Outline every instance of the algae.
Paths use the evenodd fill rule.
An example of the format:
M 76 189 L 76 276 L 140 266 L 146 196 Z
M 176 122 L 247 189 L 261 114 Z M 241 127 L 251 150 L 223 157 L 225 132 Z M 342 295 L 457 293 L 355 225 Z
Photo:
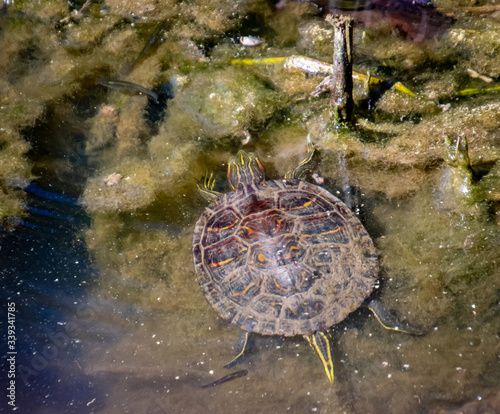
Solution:
M 29 145 L 22 139 L 18 133 L 10 132 L 10 133 L 2 128 L 0 132 L 0 225 L 10 229 L 14 227 L 14 223 L 10 219 L 16 217 L 21 217 L 25 215 L 25 195 L 16 183 L 20 181 L 23 183 L 31 177 L 31 165 L 27 159 L 26 154 L 29 149 Z M 21 187 L 25 186 L 21 183 Z
M 496 351 L 500 321 L 498 312 L 500 107 L 494 89 L 500 76 L 498 19 L 493 15 L 454 14 L 456 21 L 446 35 L 420 43 L 403 38 L 386 25 L 357 31 L 354 38 L 354 70 L 383 80 L 377 87 L 356 89 L 355 127 L 348 129 L 334 128 L 328 114 L 329 96 L 309 96 L 323 77 L 286 67 L 229 65 L 231 60 L 305 56 L 327 62 L 331 57 L 331 28 L 320 19 L 310 4 L 289 3 L 279 12 L 265 2 L 109 1 L 94 3 L 77 17 L 78 6 L 59 2 L 14 2 L 2 18 L 0 37 L 0 121 L 0 222 L 25 215 L 26 193 L 11 186 L 14 179 L 34 180 L 71 192 L 80 183 L 80 203 L 92 220 L 84 235 L 96 272 L 87 295 L 104 300 L 103 310 L 80 322 L 89 327 L 83 331 L 82 368 L 91 380 L 106 385 L 107 400 L 95 412 L 142 411 L 210 409 L 219 412 L 255 412 L 256 400 L 263 411 L 316 412 L 437 412 L 497 395 L 499 377 Z M 237 331 L 224 323 L 206 303 L 196 283 L 191 254 L 191 240 L 194 223 L 206 204 L 195 188 L 197 179 L 213 170 L 219 191 L 227 191 L 225 161 L 243 147 L 258 152 L 270 178 L 280 178 L 304 157 L 307 134 L 316 146 L 313 179 L 351 205 L 374 239 L 382 266 L 379 297 L 402 317 L 427 329 L 426 337 L 416 338 L 385 331 L 363 308 L 334 328 L 336 383 L 330 387 L 304 341 L 258 338 L 256 353 L 248 359 L 249 379 L 202 391 L 195 387 L 213 375 L 224 376 L 222 367 L 233 354 Z M 447 164 L 444 133 L 454 140 L 463 133 L 469 141 L 470 166 L 477 177 L 473 203 L 480 207 L 465 211 L 452 196 L 461 182 L 442 178 L 457 171 Z M 164 97 L 157 106 L 144 96 L 131 96 L 95 85 L 99 77 L 111 77 L 143 85 Z M 234 44 L 235 36 L 261 34 L 264 42 L 255 49 Z M 467 88 L 492 90 L 479 96 L 459 96 Z M 436 4 L 444 9 L 471 5 L 442 0 Z M 469 68 L 492 79 L 491 84 L 468 75 Z M 401 81 L 415 96 L 390 88 Z M 112 332 L 102 341 L 95 331 Z M 150 39 L 163 21 L 161 36 Z M 441 199 L 451 202 L 451 208 L 441 208 Z M 70 369 L 60 366 L 62 377 Z

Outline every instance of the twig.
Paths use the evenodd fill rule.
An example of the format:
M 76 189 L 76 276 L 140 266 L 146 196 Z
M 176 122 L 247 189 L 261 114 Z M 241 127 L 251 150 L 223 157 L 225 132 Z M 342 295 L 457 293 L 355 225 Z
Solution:
M 92 1 L 90 0 L 86 0 L 86 1 L 83 5 L 78 11 L 74 11 L 68 16 L 60 20 L 60 23 L 63 24 L 69 23 L 72 19 L 78 20 L 82 18 L 83 16 L 83 12 L 90 7 Z
M 341 15 L 334 18 L 330 14 L 326 20 L 333 24 L 334 30 L 334 45 L 333 62 L 332 85 L 332 93 L 331 98 L 333 110 L 333 115 L 336 123 L 339 124 L 351 122 L 354 105 L 352 94 L 353 92 L 352 69 L 352 34 L 353 22 L 351 18 Z

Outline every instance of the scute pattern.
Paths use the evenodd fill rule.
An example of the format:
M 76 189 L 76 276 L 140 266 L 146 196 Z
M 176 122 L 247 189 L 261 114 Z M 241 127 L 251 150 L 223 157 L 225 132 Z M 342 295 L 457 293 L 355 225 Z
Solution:
M 378 272 L 378 261 L 372 241 L 358 218 L 337 198 L 319 186 L 296 180 L 274 180 L 252 185 L 221 195 L 206 208 L 196 223 L 193 241 L 193 255 L 199 283 L 208 301 L 222 317 L 245 330 L 268 335 L 305 335 L 320 331 L 340 322 L 369 296 L 374 287 Z
M 218 211 L 218 214 L 212 216 L 206 224 L 205 238 L 203 244 L 206 245 L 211 245 L 221 240 L 223 240 L 234 233 L 234 228 L 239 222 L 241 218 L 231 207 Z

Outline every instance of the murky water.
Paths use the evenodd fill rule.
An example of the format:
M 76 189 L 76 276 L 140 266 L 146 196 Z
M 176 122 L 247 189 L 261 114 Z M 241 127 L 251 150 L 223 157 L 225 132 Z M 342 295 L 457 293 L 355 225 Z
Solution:
M 372 84 L 370 93 L 361 81 L 355 84 L 356 128 L 336 128 L 331 123 L 328 94 L 313 99 L 309 95 L 326 74 L 306 72 L 302 66 L 331 61 L 331 27 L 311 4 L 290 2 L 277 9 L 264 2 L 215 2 L 148 4 L 114 1 L 96 3 L 78 13 L 83 3 L 6 2 L 0 18 L 0 174 L 2 193 L 0 200 L 0 274 L 2 278 L 2 390 L 10 386 L 7 327 L 15 325 L 15 403 L 18 412 L 47 413 L 229 413 L 282 412 L 301 413 L 500 412 L 500 301 L 499 194 L 500 102 L 498 93 L 500 20 L 494 0 L 470 9 L 469 3 L 435 2 L 440 14 L 431 16 L 443 25 L 431 35 L 418 36 L 398 19 L 423 18 L 420 10 L 396 15 L 374 7 L 385 22 L 366 13 L 354 32 L 354 71 L 386 81 Z M 332 330 L 336 382 L 331 386 L 317 357 L 303 338 L 256 337 L 252 352 L 231 370 L 223 367 L 235 354 L 239 330 L 220 319 L 204 298 L 196 281 L 191 250 L 194 225 L 207 203 L 197 191 L 196 180 L 213 170 L 217 191 L 227 191 L 227 159 L 241 149 L 257 152 L 270 178 L 280 178 L 304 157 L 308 134 L 316 147 L 309 179 L 344 200 L 359 217 L 374 240 L 381 264 L 380 286 L 374 294 L 409 323 L 426 331 L 426 336 L 412 336 L 384 329 L 366 308 L 358 309 Z M 467 137 L 470 161 L 459 165 L 453 161 L 458 136 Z M 102 86 L 101 78 L 133 82 L 158 93 L 158 103 L 132 85 Z M 248 48 L 235 41 L 242 35 L 258 36 L 264 42 Z M 241 369 L 249 372 L 214 387 L 202 387 Z M 0 413 L 13 409 L 3 394 Z M 416 97 L 393 85 L 398 81 L 415 93 Z M 445 133 L 452 138 L 451 151 L 443 139 Z M 15 308 L 15 317 L 8 320 L 8 308 Z

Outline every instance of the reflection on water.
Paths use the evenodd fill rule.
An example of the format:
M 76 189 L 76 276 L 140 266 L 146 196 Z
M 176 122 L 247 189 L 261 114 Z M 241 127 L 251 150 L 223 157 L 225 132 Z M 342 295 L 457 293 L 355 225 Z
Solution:
M 445 36 L 419 44 L 398 35 L 389 24 L 357 32 L 354 41 L 360 71 L 406 84 L 419 94 L 414 98 L 391 88 L 373 97 L 369 113 L 361 112 L 368 90 L 356 85 L 357 128 L 348 132 L 328 126 L 329 97 L 309 98 L 320 78 L 277 66 L 229 66 L 229 60 L 303 54 L 326 61 L 331 58 L 331 29 L 314 17 L 308 3 L 288 3 L 278 12 L 262 1 L 255 9 L 237 2 L 227 7 L 211 0 L 206 9 L 198 4 L 137 10 L 123 2 L 95 5 L 77 15 L 59 4 L 11 3 L 0 17 L 1 120 L 0 270 L 2 307 L 16 303 L 16 385 L 18 412 L 49 413 L 200 413 L 310 412 L 341 413 L 457 412 L 462 409 L 499 411 L 500 258 L 498 221 L 500 114 L 498 94 L 456 98 L 461 88 L 483 88 L 482 80 L 464 75 L 469 65 L 498 81 L 500 68 L 492 55 L 500 30 L 497 20 L 489 15 L 460 15 Z M 381 263 L 381 287 L 375 294 L 401 317 L 428 332 L 421 338 L 384 330 L 366 309 L 359 309 L 332 330 L 336 380 L 330 386 L 316 357 L 302 338 L 256 337 L 254 351 L 230 371 L 222 367 L 234 356 L 239 331 L 221 320 L 206 302 L 195 279 L 191 249 L 194 223 L 206 204 L 196 190 L 196 180 L 209 170 L 217 177 L 216 190 L 227 191 L 225 162 L 241 148 L 257 151 L 271 178 L 278 178 L 303 158 L 308 132 L 317 146 L 314 176 L 328 190 L 349 202 L 374 239 Z M 443 135 L 467 134 L 474 181 L 473 209 L 460 202 L 460 173 L 446 163 Z M 157 104 L 144 96 L 103 89 L 94 80 L 126 76 L 125 80 L 168 95 Z M 236 35 L 262 35 L 263 43 L 248 49 L 229 40 Z M 249 372 L 230 381 L 202 388 L 240 369 Z M 454 15 L 452 2 L 440 1 L 443 11 Z M 70 204 L 39 190 L 70 197 Z M 2 398 L 0 412 L 10 408 Z
M 42 227 L 36 222 L 34 226 L 20 225 L 16 232 L 9 234 L 4 233 L 0 235 L 1 248 L 2 304 L 15 303 L 16 352 L 17 377 L 17 403 L 21 410 L 37 412 L 63 412 L 58 407 L 68 406 L 72 403 L 81 408 L 84 401 L 92 399 L 98 392 L 78 365 L 84 345 L 79 332 L 86 332 L 88 323 L 81 313 L 89 300 L 86 288 L 92 280 L 88 256 L 84 242 L 69 228 L 67 223 L 60 223 L 66 227 Z M 24 223 L 30 223 L 31 219 L 27 218 Z

